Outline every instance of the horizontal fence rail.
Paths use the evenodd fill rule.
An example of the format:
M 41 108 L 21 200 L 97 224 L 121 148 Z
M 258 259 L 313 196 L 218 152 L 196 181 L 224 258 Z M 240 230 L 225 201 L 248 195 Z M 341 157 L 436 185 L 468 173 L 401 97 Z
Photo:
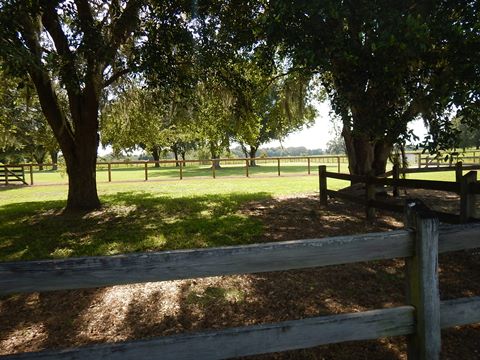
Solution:
M 44 291 L 67 289 L 89 288 L 133 283 L 183 279 L 213 276 L 264 272 L 332 265 L 409 256 L 412 251 L 412 241 L 407 230 L 398 230 L 385 233 L 378 233 L 317 239 L 279 242 L 262 244 L 190 250 L 183 250 L 111 256 L 78 258 L 51 260 L 0 263 L 0 295 L 21 292 Z
M 0 295 L 24 292 L 45 291 L 88 288 L 147 282 L 186 279 L 200 277 L 254 273 L 324 266 L 411 256 L 413 251 L 411 235 L 408 230 L 396 230 L 388 232 L 305 240 L 300 240 L 204 249 L 185 250 L 106 256 L 33 261 L 0 262 Z M 470 224 L 461 226 L 442 226 L 439 238 L 439 253 L 480 247 L 480 224 Z
M 5 360 L 24 359 L 52 360 L 57 359 L 105 359 L 118 360 L 150 358 L 159 358 L 163 360 L 184 360 L 195 359 L 204 360 L 222 359 L 266 353 L 292 350 L 348 341 L 371 340 L 386 337 L 414 334 L 414 306 L 401 306 L 395 308 L 375 310 L 362 312 L 309 318 L 262 325 L 256 325 L 212 331 L 207 331 L 186 335 L 178 335 L 118 343 L 96 345 L 58 351 L 47 351 L 36 353 L 17 354 L 3 357 Z M 440 303 L 440 323 L 442 329 L 480 322 L 480 296 L 444 301 Z
M 440 356 L 440 328 L 463 325 L 480 322 L 480 297 L 456 299 L 440 302 L 438 287 L 438 254 L 446 252 L 480 247 L 480 224 L 438 227 L 438 221 L 420 201 L 407 203 L 407 229 L 380 233 L 219 248 L 175 251 L 55 260 L 8 262 L 0 263 L 0 294 L 7 295 L 11 293 L 71 289 L 210 276 L 238 274 L 295 269 L 401 257 L 406 258 L 406 277 L 409 287 L 406 306 L 355 313 L 333 315 L 258 325 L 118 343 L 89 346 L 72 349 L 11 355 L 0 358 L 11 359 L 145 359 L 157 357 L 163 359 L 220 359 L 311 347 L 324 344 L 402 335 L 408 335 L 409 354 L 415 359 L 435 360 Z
M 158 358 L 164 360 L 187 360 L 191 359 L 208 360 L 222 359 L 266 353 L 306 348 L 325 344 L 361 340 L 369 340 L 382 337 L 406 335 L 413 333 L 414 326 L 414 308 L 410 306 L 346 314 L 318 317 L 270 324 L 249 326 L 224 330 L 203 332 L 191 335 L 181 335 L 165 337 L 114 344 L 106 344 L 54 352 L 28 353 L 4 357 L 6 359 L 40 359 L 44 360 L 65 359 L 108 359 L 114 360 Z
M 406 173 L 425 172 L 426 169 L 406 169 L 402 170 L 395 164 L 392 170 L 379 177 L 331 172 L 323 165 L 319 166 L 319 196 L 321 205 L 328 205 L 328 196 L 347 200 L 365 206 L 367 220 L 372 221 L 375 217 L 375 209 L 380 209 L 398 212 L 404 212 L 403 206 L 391 202 L 376 200 L 377 187 L 391 186 L 394 199 L 399 196 L 399 188 L 421 189 L 454 192 L 460 196 L 460 214 L 455 214 L 439 211 L 433 211 L 440 220 L 447 223 L 458 224 L 479 220 L 480 214 L 477 208 L 476 203 L 480 190 L 480 184 L 477 180 L 477 172 L 472 170 L 475 166 L 465 166 L 460 162 L 453 167 L 448 168 L 449 171 L 455 171 L 455 175 L 456 181 L 445 181 L 410 179 L 404 179 L 400 178 L 401 172 Z M 339 179 L 349 181 L 353 183 L 361 183 L 365 184 L 365 192 L 364 196 L 354 195 L 345 191 L 329 190 L 327 178 Z M 463 175 L 464 170 L 470 170 L 467 174 Z M 387 177 L 392 175 L 392 179 Z

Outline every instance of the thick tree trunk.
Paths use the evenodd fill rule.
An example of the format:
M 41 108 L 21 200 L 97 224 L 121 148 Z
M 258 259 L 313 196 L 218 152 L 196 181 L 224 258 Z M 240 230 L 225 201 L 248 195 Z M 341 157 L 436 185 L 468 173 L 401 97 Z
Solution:
M 96 166 L 97 150 L 96 146 L 84 146 L 81 151 L 67 152 L 63 152 L 67 166 L 67 173 L 69 177 L 69 187 L 67 205 L 66 211 L 87 211 L 99 208 L 101 205 L 97 194 L 96 177 Z
M 183 163 L 183 167 L 185 167 L 186 163 L 185 164 L 186 157 L 186 153 L 187 152 L 183 151 L 182 150 L 181 155 L 183 161 L 182 165 Z
M 220 157 L 217 151 L 216 145 L 210 144 L 210 150 L 212 162 L 212 166 L 216 167 L 215 168 L 215 169 L 219 169 L 221 168 L 219 159 Z
M 39 166 L 38 166 L 40 171 L 42 171 L 44 170 L 44 166 L 43 166 L 46 154 L 46 151 L 42 149 L 36 149 L 33 153 L 33 157 Z
M 174 150 L 176 151 L 173 151 L 175 160 L 175 166 L 178 167 L 180 166 L 179 160 L 179 156 L 178 151 Z
M 152 156 L 155 162 L 154 167 L 158 168 L 159 167 L 160 167 L 159 161 L 160 159 L 160 150 L 158 146 L 153 146 L 152 151 L 151 149 Z
M 255 159 L 258 148 L 259 147 L 250 146 L 249 154 L 250 160 L 250 166 L 252 167 L 257 166 L 256 161 Z
M 52 164 L 52 170 L 56 171 L 57 169 L 58 171 L 58 151 L 54 150 L 53 150 L 49 152 L 51 158 Z
M 343 135 L 345 142 L 347 155 L 349 163 L 349 172 L 353 175 L 372 175 L 376 176 L 384 174 L 386 170 L 387 161 L 393 146 L 393 145 L 383 140 L 378 140 L 374 141 L 363 135 L 354 135 L 347 131 L 343 131 L 342 135 Z

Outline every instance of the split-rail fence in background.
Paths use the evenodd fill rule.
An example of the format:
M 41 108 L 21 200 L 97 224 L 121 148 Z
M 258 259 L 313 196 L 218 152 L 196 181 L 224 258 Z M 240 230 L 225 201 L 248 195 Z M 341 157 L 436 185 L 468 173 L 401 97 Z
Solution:
M 441 348 L 441 329 L 480 322 L 480 297 L 471 297 L 440 301 L 438 279 L 438 254 L 447 252 L 480 247 L 480 226 L 475 224 L 440 227 L 438 218 L 421 203 L 412 201 L 407 204 L 407 225 L 404 230 L 358 235 L 217 248 L 67 259 L 0 263 L 0 295 L 58 290 L 87 288 L 157 281 L 286 270 L 396 258 L 406 258 L 406 305 L 362 312 L 316 317 L 273 323 L 115 343 L 111 343 L 60 350 L 18 354 L 0 358 L 5 359 L 162 359 L 181 360 L 222 359 L 313 347 L 326 344 L 406 335 L 408 340 L 408 359 L 439 360 Z
M 143 170 L 143 180 L 148 181 L 150 172 L 156 167 L 177 167 L 177 177 L 182 180 L 185 176 L 185 169 L 193 165 L 200 166 L 210 166 L 210 176 L 215 179 L 219 173 L 218 165 L 235 166 L 236 168 L 243 167 L 243 176 L 248 177 L 257 176 L 252 169 L 251 165 L 252 161 L 265 165 L 269 165 L 278 177 L 286 173 L 285 169 L 293 163 L 297 166 L 304 166 L 304 174 L 311 175 L 319 164 L 323 164 L 340 173 L 343 167 L 348 166 L 348 158 L 344 155 L 322 155 L 318 156 L 267 157 L 249 158 L 229 158 L 194 160 L 179 160 L 141 161 L 114 161 L 97 163 L 97 170 L 107 171 L 107 182 L 115 181 L 114 174 L 117 168 L 136 167 Z M 447 160 L 432 157 L 419 153 L 406 153 L 410 166 L 410 170 L 431 171 L 441 169 L 449 170 L 454 159 L 461 159 L 465 165 L 480 166 L 480 151 L 469 152 L 460 156 L 451 157 Z M 34 177 L 37 173 L 34 169 L 58 169 L 61 164 L 18 164 L 16 165 L 4 165 L 8 168 L 22 169 L 23 183 L 27 184 L 24 173 L 28 171 L 30 185 L 34 185 Z M 10 185 L 14 183 L 12 179 L 9 183 L 0 173 L 0 184 Z M 299 171 L 294 174 L 301 174 Z M 236 176 L 241 176 L 241 172 Z
M 480 169 L 480 165 L 472 165 L 464 166 L 461 161 L 454 166 L 446 166 L 435 168 L 423 168 L 417 169 L 413 168 L 401 169 L 395 166 L 392 171 L 388 172 L 381 177 L 352 175 L 350 174 L 329 172 L 325 166 L 319 166 L 319 186 L 320 202 L 323 206 L 328 204 L 328 197 L 341 198 L 365 206 L 367 219 L 372 221 L 375 217 L 375 208 L 399 212 L 404 212 L 404 206 L 386 201 L 378 200 L 376 196 L 378 187 L 388 186 L 392 187 L 394 197 L 398 196 L 398 188 L 437 190 L 457 193 L 460 197 L 460 215 L 437 211 L 433 211 L 441 221 L 454 224 L 477 221 L 480 216 L 476 204 L 476 198 L 480 193 L 480 184 L 477 180 L 477 172 L 473 169 Z M 456 182 L 429 180 L 408 179 L 400 178 L 401 174 L 428 172 L 436 172 L 438 171 L 455 171 L 456 177 Z M 327 178 L 339 179 L 364 184 L 364 196 L 360 197 L 344 191 L 329 190 Z M 465 170 L 470 170 L 467 174 L 463 175 Z

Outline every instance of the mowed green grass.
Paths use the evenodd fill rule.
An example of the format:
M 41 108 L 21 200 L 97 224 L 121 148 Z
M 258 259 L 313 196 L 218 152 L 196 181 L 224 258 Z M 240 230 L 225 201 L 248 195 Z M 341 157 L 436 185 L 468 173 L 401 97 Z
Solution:
M 201 179 L 189 178 L 183 180 L 98 183 L 98 191 L 104 208 L 89 214 L 63 214 L 67 193 L 67 185 L 49 185 L 0 189 L 0 261 L 24 260 L 99 255 L 108 255 L 132 252 L 211 247 L 256 243 L 261 237 L 264 230 L 260 219 L 247 216 L 241 211 L 249 202 L 273 198 L 279 196 L 293 196 L 301 194 L 318 192 L 318 177 L 316 173 L 309 176 L 292 176 L 287 175 L 267 177 Z M 408 177 L 453 181 L 453 172 L 412 174 Z M 337 189 L 348 186 L 348 181 L 328 179 L 328 189 Z
M 246 177 L 247 174 L 245 164 L 237 162 L 221 163 L 221 169 L 217 169 L 213 172 L 210 165 L 189 164 L 181 169 L 183 178 L 211 178 L 215 175 L 216 178 L 227 177 Z M 120 164 L 111 166 L 111 178 L 112 182 L 125 181 L 138 181 L 145 180 L 145 166 L 142 164 L 133 164 L 129 165 Z M 68 177 L 64 169 L 55 171 L 47 169 L 40 171 L 35 169 L 33 173 L 34 184 L 52 184 L 54 183 L 63 184 L 68 182 Z M 155 167 L 151 164 L 147 164 L 148 180 L 172 180 L 180 178 L 180 167 L 168 166 Z M 278 176 L 278 165 L 276 162 L 259 160 L 257 167 L 249 167 L 248 172 L 249 177 L 255 177 Z M 282 160 L 280 167 L 280 175 L 308 175 L 308 166 L 307 161 L 290 161 Z M 310 174 L 318 173 L 318 165 L 327 165 L 328 171 L 338 171 L 338 166 L 335 159 L 331 160 L 335 162 L 324 163 L 310 162 Z M 108 169 L 104 166 L 97 167 L 97 182 L 108 182 Z M 341 171 L 346 172 L 348 168 L 346 163 L 341 163 Z M 30 180 L 28 172 L 26 178 L 27 182 Z

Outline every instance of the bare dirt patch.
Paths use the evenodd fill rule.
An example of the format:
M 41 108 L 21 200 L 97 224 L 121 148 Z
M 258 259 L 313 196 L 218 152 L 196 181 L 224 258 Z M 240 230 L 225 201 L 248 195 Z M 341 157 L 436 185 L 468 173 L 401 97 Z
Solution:
M 69 347 L 102 342 L 112 342 L 168 335 L 203 329 L 214 329 L 303 318 L 315 316 L 396 306 L 404 303 L 403 260 L 390 260 L 294 271 L 152 283 L 77 291 L 68 291 L 11 296 L 0 301 L 0 354 Z M 277 198 L 247 203 L 241 213 L 260 219 L 265 225 L 265 234 L 259 241 L 277 241 L 391 230 L 402 226 L 401 215 L 379 211 L 378 221 L 368 225 L 364 219 L 364 209 L 357 205 L 331 200 L 328 209 L 321 208 L 315 196 Z M 250 357 L 254 359 L 406 359 L 405 338 L 399 338 L 322 346 L 312 349 Z M 464 251 L 440 256 L 441 297 L 445 299 L 467 296 L 480 295 L 480 254 L 474 251 Z M 442 359 L 480 359 L 479 345 L 480 325 L 452 329 L 443 334 Z

